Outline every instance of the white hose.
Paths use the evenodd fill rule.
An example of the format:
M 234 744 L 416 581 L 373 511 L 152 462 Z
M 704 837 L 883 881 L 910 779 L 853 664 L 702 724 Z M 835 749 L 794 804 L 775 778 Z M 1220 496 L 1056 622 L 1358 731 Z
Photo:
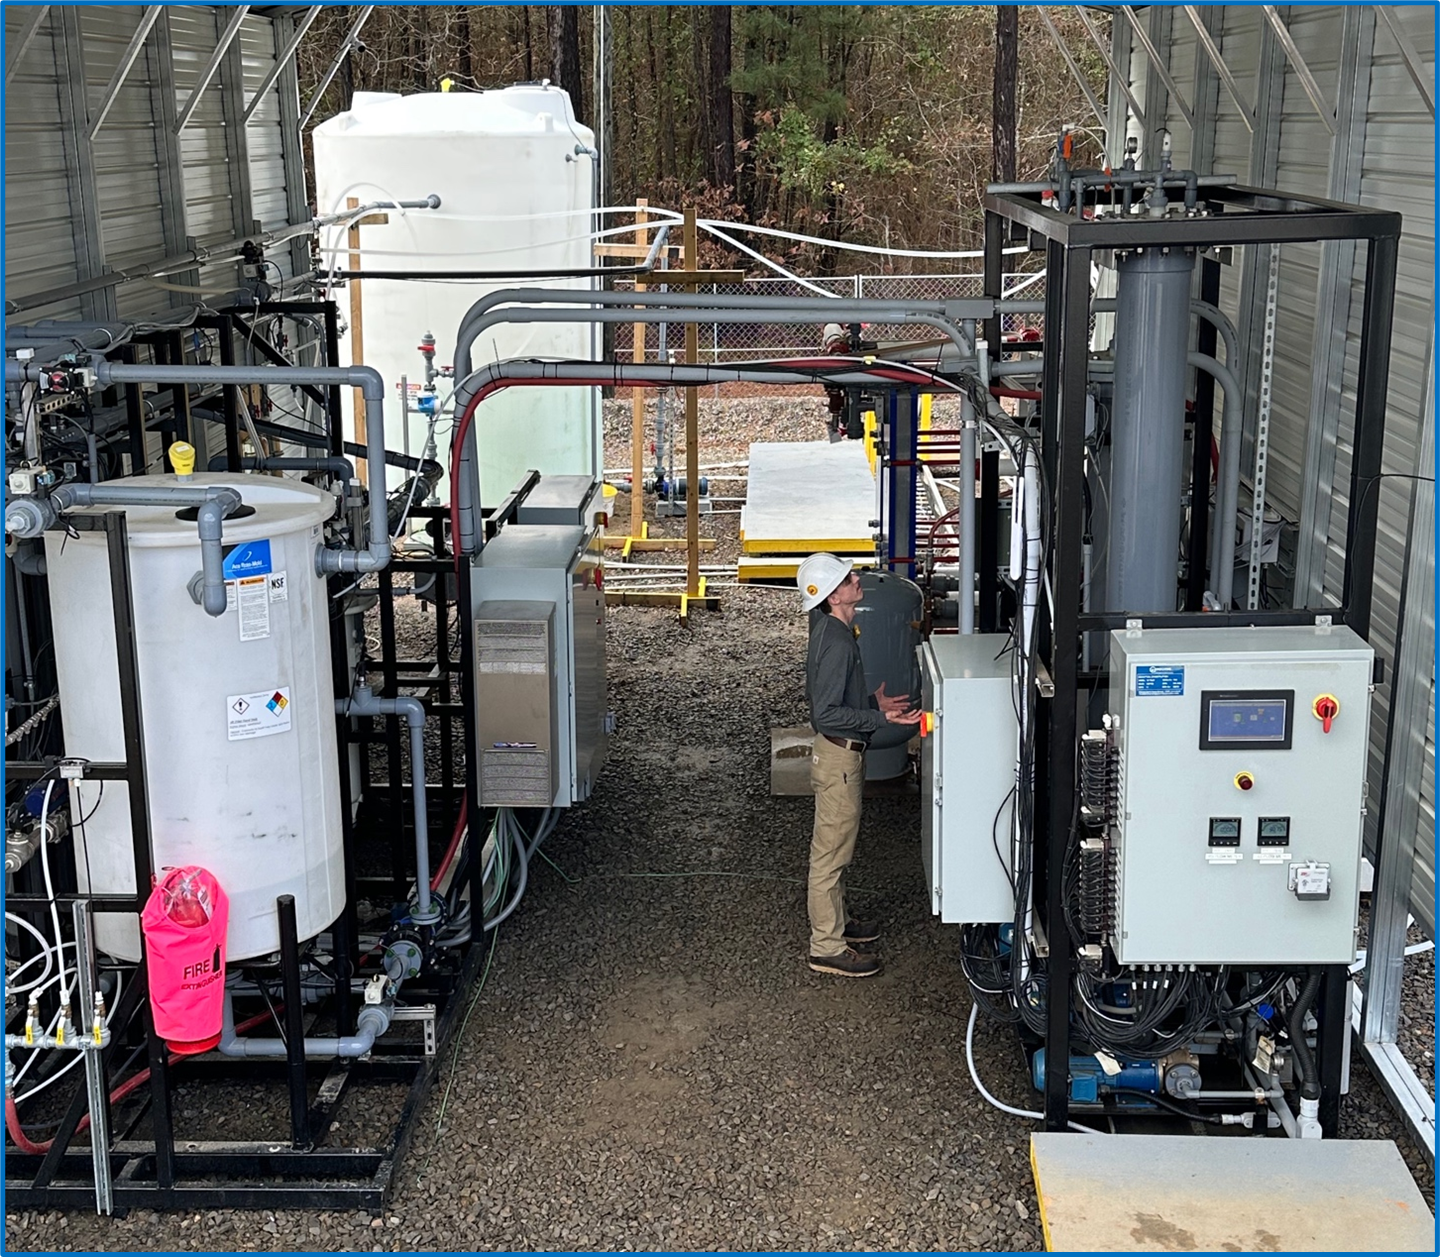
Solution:
M 7 911 L 5 915 L 6 920 L 28 931 L 39 943 L 42 949 L 41 954 L 21 964 L 14 974 L 8 976 L 6 986 L 9 993 L 13 995 L 23 994 L 46 984 L 54 964 L 51 945 L 41 932 L 30 922 Z M 10 985 L 14 978 L 36 961 L 43 958 L 46 962 L 46 966 L 40 978 L 20 987 Z
M 49 837 L 48 812 L 53 788 L 55 783 L 53 779 L 47 782 L 40 819 L 41 836 L 40 851 L 45 888 L 49 903 L 55 938 L 56 958 L 59 965 L 60 989 L 60 998 L 62 1006 L 68 1001 L 69 993 L 63 954 L 64 946 L 48 857 Z
M 973 1053 L 973 1035 L 978 1013 L 978 1005 L 972 1003 L 966 1034 L 966 1059 L 972 1081 L 982 1097 L 994 1107 L 1010 1115 L 1044 1121 L 1045 1113 L 1021 1109 L 1006 1104 L 996 1099 L 984 1086 L 980 1079 L 975 1065 Z M 1069 1120 L 1066 1124 L 1070 1129 L 1089 1134 L 1110 1133 L 1097 1130 Z

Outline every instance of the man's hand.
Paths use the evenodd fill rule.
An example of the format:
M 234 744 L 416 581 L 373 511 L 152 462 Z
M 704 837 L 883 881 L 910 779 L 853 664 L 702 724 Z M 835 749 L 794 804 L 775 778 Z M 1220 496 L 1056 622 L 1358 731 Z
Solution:
M 874 693 L 878 708 L 889 723 L 904 724 L 919 724 L 921 714 L 918 709 L 913 711 L 908 710 L 913 700 L 910 696 L 887 696 L 883 682 Z

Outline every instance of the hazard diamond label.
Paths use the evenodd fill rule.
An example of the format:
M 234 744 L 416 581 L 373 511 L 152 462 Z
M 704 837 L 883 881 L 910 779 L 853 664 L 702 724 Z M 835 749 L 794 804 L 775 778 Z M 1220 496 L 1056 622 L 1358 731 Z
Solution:
M 227 738 L 231 741 L 244 740 L 288 732 L 291 728 L 291 700 L 289 687 L 279 687 L 243 695 L 227 696 Z

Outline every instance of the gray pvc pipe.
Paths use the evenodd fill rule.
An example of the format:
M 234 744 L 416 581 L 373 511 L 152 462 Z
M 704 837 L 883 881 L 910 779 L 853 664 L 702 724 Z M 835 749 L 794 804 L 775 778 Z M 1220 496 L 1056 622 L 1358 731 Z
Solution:
M 370 686 L 356 686 L 351 696 L 335 700 L 336 713 L 345 716 L 404 716 L 409 726 L 417 874 L 417 909 L 411 916 L 416 925 L 434 925 L 440 920 L 440 912 L 432 905 L 423 732 L 426 716 L 422 702 L 415 697 L 377 698 Z
M 662 292 L 653 291 L 629 293 L 593 290 L 583 291 L 531 287 L 498 290 L 480 297 L 469 309 L 460 322 L 454 361 L 457 378 L 462 378 L 471 370 L 470 347 L 478 333 L 466 334 L 468 327 L 498 306 L 532 306 L 554 304 L 641 307 L 658 306 L 674 309 L 787 310 L 813 309 L 826 316 L 816 322 L 835 321 L 834 315 L 842 311 L 865 321 L 890 321 L 889 316 L 900 313 L 932 314 L 947 324 L 957 321 L 960 307 L 981 305 L 985 299 L 958 299 L 952 302 L 803 297 L 778 297 Z M 664 272 L 656 272 L 649 282 L 664 283 Z M 974 310 L 970 317 L 986 317 L 989 311 Z
M 69 509 L 107 505 L 130 506 L 153 505 L 197 506 L 197 525 L 201 546 L 203 582 L 202 604 L 207 614 L 215 618 L 225 612 L 227 603 L 223 564 L 223 519 L 243 503 L 238 491 L 224 486 L 188 487 L 105 485 L 88 484 L 63 484 L 45 498 L 24 496 L 7 503 L 6 531 L 23 538 L 37 536 L 55 523 L 59 513 Z
M 1191 353 L 1186 356 L 1189 365 L 1212 375 L 1222 388 L 1224 396 L 1222 415 L 1220 475 L 1217 481 L 1216 504 L 1211 533 L 1210 568 L 1216 596 L 1223 608 L 1229 608 L 1233 597 L 1234 556 L 1240 475 L 1241 435 L 1241 396 L 1237 377 L 1229 368 L 1208 355 Z
M 294 457 L 250 457 L 241 458 L 242 470 L 327 472 L 344 481 L 351 481 L 354 477 L 354 469 L 349 460 L 338 456 Z M 211 458 L 207 468 L 212 472 L 225 472 L 229 465 L 227 455 L 220 454 Z
M 318 368 L 148 364 L 116 364 L 100 358 L 95 365 L 100 383 L 233 384 L 346 384 L 360 388 L 367 404 L 367 463 L 376 482 L 371 488 L 369 505 L 370 533 L 367 550 L 333 549 L 317 546 L 316 569 L 321 576 L 339 572 L 364 573 L 382 570 L 390 561 L 391 547 L 383 479 L 385 463 L 384 410 L 385 388 L 378 371 L 363 365 L 338 368 Z M 18 374 L 14 369 L 30 364 L 14 364 L 6 360 L 6 380 L 11 383 Z
M 600 381 L 606 385 L 625 386 L 637 383 L 658 383 L 684 386 L 731 382 L 814 383 L 813 372 L 748 369 L 742 366 L 631 364 L 615 362 L 549 362 L 523 360 L 492 363 L 462 378 L 455 389 L 454 413 L 461 416 L 473 397 L 491 384 L 505 379 L 522 383 L 549 380 L 573 380 L 580 384 Z M 474 471 L 476 459 L 476 423 L 469 423 L 455 464 L 458 527 L 457 553 L 471 556 L 479 551 L 480 525 L 480 504 L 478 500 L 478 479 Z M 855 370 L 832 372 L 827 378 L 838 384 L 891 384 L 895 382 L 870 371 L 858 359 Z
M 503 323 L 613 323 L 617 324 L 654 323 L 809 324 L 833 321 L 834 310 L 820 309 L 812 305 L 781 308 L 752 308 L 717 305 L 707 299 L 708 304 L 697 306 L 646 306 L 638 308 L 589 308 L 573 306 L 561 309 L 540 309 L 514 306 L 492 309 L 465 326 L 471 344 L 491 327 Z M 887 311 L 882 315 L 889 323 L 933 325 L 943 331 L 964 356 L 974 351 L 960 328 L 940 315 L 912 309 Z M 456 378 L 463 380 L 472 372 L 468 347 L 462 352 L 457 345 Z M 848 304 L 845 310 L 854 314 L 856 307 Z
M 373 1048 L 375 1040 L 389 1028 L 393 1015 L 393 996 L 381 1004 L 364 1004 L 357 1015 L 356 1034 L 352 1036 L 306 1037 L 304 1041 L 304 1053 L 307 1058 L 352 1058 L 362 1056 Z M 223 1056 L 239 1058 L 258 1057 L 264 1058 L 283 1057 L 287 1056 L 287 1046 L 281 1038 L 238 1037 L 235 1032 L 231 991 L 227 989 L 223 997 L 221 1038 L 217 1048 Z
M 1189 327 L 1190 286 L 1195 256 L 1178 250 L 1163 252 L 1151 250 L 1129 254 L 1119 260 L 1112 417 L 1111 511 L 1107 569 L 1106 609 L 1138 613 L 1174 611 L 1180 528 L 1179 505 L 1183 475 L 1183 420 L 1186 389 L 1185 357 Z

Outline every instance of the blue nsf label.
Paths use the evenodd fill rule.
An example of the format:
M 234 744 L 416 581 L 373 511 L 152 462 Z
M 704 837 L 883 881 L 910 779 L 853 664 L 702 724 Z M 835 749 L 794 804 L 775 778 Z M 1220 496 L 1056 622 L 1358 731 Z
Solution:
M 224 580 L 232 580 L 270 574 L 272 570 L 271 543 L 267 538 L 226 547 L 223 563 Z
M 1151 695 L 1170 696 L 1181 696 L 1184 692 L 1185 670 L 1184 665 L 1138 665 L 1136 670 L 1135 691 L 1137 696 Z

